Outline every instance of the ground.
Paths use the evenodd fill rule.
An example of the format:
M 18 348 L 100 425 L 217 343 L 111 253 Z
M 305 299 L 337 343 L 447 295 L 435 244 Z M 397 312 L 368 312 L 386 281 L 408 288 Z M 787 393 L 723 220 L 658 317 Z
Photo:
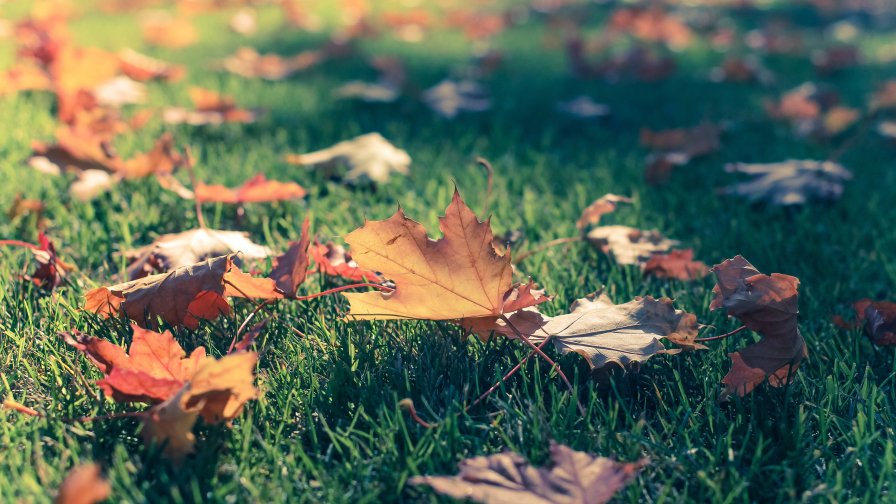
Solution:
M 492 111 L 443 120 L 410 97 L 390 106 L 333 100 L 332 88 L 348 79 L 374 77 L 361 57 L 335 61 L 280 82 L 253 80 L 208 70 L 208 64 L 245 44 L 286 55 L 321 44 L 326 35 L 282 29 L 279 9 L 262 7 L 258 34 L 246 40 L 226 31 L 231 10 L 201 17 L 201 43 L 182 50 L 149 49 L 140 43 L 136 17 L 91 11 L 71 22 L 79 43 L 115 49 L 130 46 L 190 67 L 184 83 L 151 86 L 150 106 L 187 105 L 186 87 L 195 84 L 232 94 L 240 104 L 270 109 L 258 124 L 200 128 L 166 126 L 157 120 L 115 144 L 124 155 L 146 149 L 163 130 L 172 131 L 178 144 L 193 147 L 200 179 L 234 186 L 256 173 L 303 184 L 310 192 L 304 201 L 248 206 L 239 222 L 233 206 L 207 204 L 204 215 L 212 228 L 248 230 L 254 240 L 279 250 L 296 237 L 306 215 L 319 236 L 336 239 L 371 219 L 385 219 L 400 207 L 432 231 L 456 187 L 477 212 L 486 200 L 486 178 L 474 157 L 487 157 L 495 168 L 495 187 L 489 210 L 495 231 L 522 230 L 522 251 L 552 239 L 576 235 L 577 215 L 590 201 L 610 191 L 636 200 L 611 217 L 616 223 L 657 230 L 680 241 L 709 265 L 741 253 L 763 272 L 782 272 L 800 278 L 800 327 L 810 351 L 792 386 L 762 387 L 743 398 L 717 404 L 719 383 L 729 367 L 728 354 L 756 337 L 751 333 L 711 344 L 708 351 L 656 357 L 637 370 L 594 381 L 576 356 L 561 359 L 587 415 L 578 413 L 575 398 L 543 362 L 533 361 L 483 404 L 465 413 L 463 408 L 527 354 L 519 344 L 501 338 L 484 343 L 446 322 L 343 322 L 347 304 L 341 296 L 278 305 L 262 339 L 258 384 L 263 393 L 231 426 L 199 427 L 197 453 L 179 468 L 142 443 L 133 419 L 69 423 L 57 420 L 135 409 L 103 400 L 93 383 L 99 372 L 55 335 L 73 328 L 118 341 L 128 340 L 128 325 L 79 311 L 86 290 L 115 282 L 126 266 L 118 252 L 197 225 L 193 205 L 160 188 L 153 180 L 130 181 L 90 203 L 75 202 L 65 193 L 66 180 L 47 178 L 24 165 L 33 139 L 51 140 L 56 122 L 51 94 L 26 93 L 1 99 L 0 199 L 5 209 L 17 194 L 46 201 L 48 229 L 64 258 L 80 267 L 70 283 L 49 296 L 18 279 L 31 268 L 27 251 L 4 249 L 0 266 L 0 392 L 53 416 L 46 420 L 0 412 L 0 495 L 5 502 L 48 502 L 68 468 L 78 462 L 97 461 L 107 470 L 116 502 L 378 502 L 439 500 L 430 490 L 407 484 L 414 474 L 454 474 L 459 460 L 510 449 L 538 463 L 546 462 L 549 439 L 624 461 L 651 459 L 639 478 L 617 496 L 619 502 L 880 502 L 893 499 L 895 363 L 892 348 L 874 348 L 860 332 L 835 328 L 830 319 L 860 297 L 893 298 L 896 281 L 893 146 L 872 134 L 860 137 L 840 160 L 855 173 L 840 201 L 784 210 L 715 194 L 715 189 L 738 178 L 721 169 L 727 161 L 766 162 L 795 158 L 827 159 L 844 141 L 815 142 L 795 137 L 788 125 L 769 121 L 761 102 L 816 76 L 808 61 L 782 55 L 766 59 L 780 81 L 773 87 L 708 82 L 705 74 L 724 57 L 701 43 L 677 54 L 679 73 L 659 83 L 583 81 L 570 75 L 562 52 L 543 47 L 545 27 L 533 20 L 499 35 L 492 45 L 505 53 L 504 63 L 486 83 L 496 100 Z M 729 331 L 739 324 L 708 308 L 713 278 L 688 283 L 643 278 L 638 268 L 618 265 L 586 245 L 574 244 L 534 254 L 521 268 L 556 298 L 545 311 L 558 314 L 576 298 L 602 288 L 618 303 L 643 295 L 667 296 L 708 326 L 706 336 Z M 376 130 L 413 157 L 412 174 L 372 188 L 349 188 L 281 160 L 285 153 L 312 150 Z M 703 120 L 728 122 L 721 150 L 675 170 L 667 184 L 647 186 L 643 176 L 645 150 L 637 144 L 639 129 L 692 126 Z M 467 61 L 473 45 L 457 32 L 439 32 L 417 45 L 386 37 L 360 42 L 364 51 L 402 56 L 413 81 L 427 88 Z M 896 74 L 894 67 L 870 57 L 857 68 L 823 78 L 840 89 L 846 103 L 862 104 L 876 83 Z M 204 345 L 219 356 L 253 305 L 236 300 L 233 315 L 175 334 L 187 349 Z M 588 122 L 556 114 L 555 103 L 584 93 L 610 105 L 614 114 L 605 121 Z M 0 237 L 35 240 L 34 219 L 27 217 L 0 221 Z M 398 403 L 411 397 L 422 417 L 438 425 L 428 430 L 410 420 Z M 872 32 L 859 39 L 865 52 L 877 55 L 888 42 L 886 34 Z M 337 284 L 315 276 L 303 289 L 312 293 Z M 592 25 L 599 26 L 608 8 L 596 7 Z

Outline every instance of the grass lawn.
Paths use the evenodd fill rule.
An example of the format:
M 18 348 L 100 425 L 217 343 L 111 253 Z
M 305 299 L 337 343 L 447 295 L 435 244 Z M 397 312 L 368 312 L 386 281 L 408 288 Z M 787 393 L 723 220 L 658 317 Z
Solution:
M 198 85 L 233 95 L 239 104 L 270 110 L 257 124 L 213 127 L 167 126 L 157 119 L 115 143 L 123 156 L 148 149 L 163 130 L 195 152 L 198 178 L 235 187 L 255 173 L 297 182 L 310 191 L 305 201 L 248 205 L 241 219 L 230 205 L 205 205 L 205 217 L 212 228 L 248 230 L 254 241 L 282 251 L 308 215 L 321 238 L 338 238 L 370 219 L 386 219 L 398 207 L 433 231 L 456 186 L 474 210 L 486 203 L 486 178 L 474 158 L 482 155 L 495 166 L 494 191 L 489 210 L 495 233 L 522 230 L 520 252 L 552 239 L 576 235 L 575 221 L 583 208 L 607 191 L 635 198 L 606 221 L 662 231 L 711 265 L 740 253 L 765 273 L 780 272 L 800 278 L 800 326 L 810 353 L 790 387 L 763 386 L 746 396 L 718 405 L 719 382 L 731 365 L 727 355 L 758 337 L 751 332 L 711 344 L 708 351 L 655 357 L 636 371 L 595 380 L 577 355 L 560 359 L 588 413 L 578 413 L 575 398 L 544 362 L 534 359 L 484 403 L 465 413 L 464 408 L 527 354 L 525 347 L 504 338 L 482 343 L 448 322 L 343 322 L 348 303 L 340 296 L 276 305 L 259 343 L 258 385 L 264 394 L 228 427 L 199 425 L 197 451 L 179 468 L 142 443 L 135 419 L 72 423 L 55 420 L 135 410 L 105 399 L 93 382 L 102 375 L 55 334 L 74 328 L 123 343 L 130 340 L 128 324 L 79 311 L 85 291 L 118 282 L 126 264 L 118 252 L 197 225 L 193 204 L 165 191 L 152 179 L 127 181 L 88 204 L 69 197 L 65 178 L 50 178 L 25 166 L 32 139 L 52 141 L 56 120 L 52 94 L 26 93 L 0 98 L 0 202 L 4 212 L 17 194 L 45 201 L 47 226 L 63 258 L 80 269 L 51 296 L 18 279 L 32 267 L 28 250 L 4 248 L 0 265 L 0 393 L 46 413 L 45 419 L 0 412 L 0 502 L 48 502 L 71 465 L 97 460 L 108 473 L 114 502 L 439 502 L 432 490 L 407 484 L 414 474 L 454 474 L 461 459 L 510 449 L 539 464 L 547 462 L 549 439 L 626 462 L 649 456 L 650 465 L 616 497 L 619 502 L 886 502 L 893 498 L 896 364 L 891 347 L 875 348 L 861 332 L 838 329 L 830 320 L 859 298 L 896 298 L 895 147 L 873 133 L 858 137 L 840 161 L 855 173 L 840 201 L 789 209 L 753 204 L 714 191 L 741 177 L 724 172 L 724 163 L 828 158 L 846 139 L 822 143 L 795 137 L 789 125 L 767 119 L 761 103 L 808 80 L 823 80 L 839 89 L 844 103 L 861 107 L 877 84 L 896 75 L 896 69 L 881 56 L 894 44 L 893 32 L 865 31 L 857 41 L 867 56 L 859 66 L 819 79 L 806 58 L 778 54 L 765 60 L 779 78 L 774 86 L 708 82 L 706 74 L 725 57 L 701 41 L 676 54 L 678 72 L 661 82 L 581 80 L 570 75 L 562 49 L 543 47 L 547 28 L 537 15 L 495 37 L 493 47 L 505 52 L 504 63 L 485 83 L 495 99 L 493 110 L 441 120 L 417 100 L 407 97 L 388 105 L 335 100 L 331 91 L 346 80 L 375 78 L 361 55 L 333 62 L 275 83 L 210 71 L 209 64 L 243 45 L 287 55 L 320 45 L 327 35 L 284 29 L 279 8 L 259 7 L 259 33 L 244 39 L 226 30 L 232 9 L 199 17 L 200 43 L 178 51 L 144 46 L 135 14 L 110 14 L 88 9 L 69 23 L 78 43 L 112 49 L 130 47 L 189 67 L 187 79 L 172 85 L 151 84 L 148 106 L 189 105 L 187 87 Z M 562 314 L 570 302 L 602 287 L 617 304 L 643 295 L 666 296 L 710 327 L 704 335 L 722 334 L 740 325 L 709 308 L 713 278 L 688 283 L 644 278 L 637 267 L 619 265 L 581 242 L 536 253 L 517 268 L 557 297 L 543 311 Z M 375 130 L 413 156 L 412 173 L 375 188 L 348 188 L 281 159 L 288 152 L 306 152 Z M 704 120 L 728 122 L 721 150 L 675 169 L 668 184 L 646 185 L 639 129 L 692 126 Z M 363 53 L 398 55 L 407 63 L 410 79 L 424 90 L 467 62 L 474 45 L 456 31 L 437 31 L 416 45 L 387 36 L 359 41 Z M 174 333 L 188 351 L 200 345 L 220 356 L 253 304 L 235 299 L 233 315 Z M 555 113 L 555 104 L 584 93 L 612 106 L 612 116 L 603 121 L 583 121 Z M 776 11 L 810 24 L 817 21 L 806 9 L 780 5 L 734 18 L 748 29 Z M 0 238 L 36 240 L 35 219 L 26 216 L 0 221 Z M 398 404 L 409 397 L 433 429 L 419 427 Z M 339 283 L 314 275 L 302 292 L 317 292 Z M 611 8 L 592 6 L 591 30 L 601 26 Z M 4 41 L 2 61 L 11 64 L 13 45 Z M 6 3 L 12 17 L 27 9 Z

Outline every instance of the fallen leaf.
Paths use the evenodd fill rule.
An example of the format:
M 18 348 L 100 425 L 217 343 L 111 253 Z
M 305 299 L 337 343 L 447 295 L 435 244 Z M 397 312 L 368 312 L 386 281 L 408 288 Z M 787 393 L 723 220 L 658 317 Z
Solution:
M 490 109 L 492 105 L 490 97 L 484 87 L 475 81 L 467 80 L 458 81 L 447 79 L 428 89 L 423 94 L 423 100 L 431 109 L 444 118 L 452 119 L 462 112 L 481 112 Z
M 841 45 L 823 49 L 819 49 L 812 52 L 811 57 L 811 61 L 817 71 L 823 74 L 829 74 L 857 66 L 860 63 L 861 55 L 858 47 L 850 45 Z
M 681 19 L 657 6 L 649 8 L 637 7 L 628 7 L 620 8 L 613 12 L 610 18 L 608 29 L 628 35 L 650 42 L 661 42 L 674 49 L 682 49 L 690 45 L 693 38 L 693 33 L 690 29 Z
M 847 322 L 840 316 L 834 317 L 834 323 L 841 328 L 852 329 L 863 326 L 864 331 L 875 345 L 882 346 L 891 346 L 896 345 L 896 303 L 885 301 L 873 301 L 865 297 L 852 304 L 856 315 L 855 321 Z
M 287 251 L 274 259 L 270 277 L 274 280 L 276 287 L 288 297 L 295 297 L 298 287 L 304 282 L 308 272 L 310 261 L 309 253 L 310 239 L 309 230 L 310 222 L 307 216 L 303 223 L 299 241 L 290 242 Z
M 720 194 L 731 194 L 745 197 L 751 201 L 763 200 L 776 205 L 802 205 L 812 198 L 833 200 L 841 197 L 844 187 L 844 182 L 852 178 L 852 173 L 840 164 L 832 161 L 796 160 L 789 160 L 785 162 L 758 164 L 733 163 L 725 166 L 726 171 L 734 173 L 746 173 L 754 178 L 749 181 L 736 183 L 719 189 Z
M 631 265 L 645 263 L 654 253 L 665 253 L 680 243 L 667 238 L 655 230 L 642 230 L 626 226 L 614 225 L 595 227 L 587 233 L 586 240 L 604 253 L 612 256 L 619 265 Z
M 228 26 L 232 31 L 241 35 L 248 36 L 254 34 L 257 30 L 257 13 L 252 8 L 241 8 L 230 19 Z
M 136 280 L 154 272 L 165 272 L 191 265 L 209 258 L 230 254 L 236 254 L 245 259 L 265 259 L 271 254 L 270 250 L 251 241 L 246 232 L 215 230 L 200 228 L 178 233 L 161 235 L 149 245 L 123 252 L 129 262 L 128 271 L 130 280 Z
M 220 67 L 229 72 L 247 78 L 260 78 L 273 81 L 283 80 L 300 71 L 304 71 L 317 65 L 325 60 L 325 52 L 321 50 L 308 50 L 291 57 L 283 57 L 275 54 L 261 55 L 254 48 L 244 47 L 239 49 L 233 54 L 220 62 Z
M 130 49 L 126 48 L 118 52 L 118 60 L 121 71 L 130 78 L 139 81 L 146 81 L 157 80 L 171 83 L 183 79 L 186 73 L 185 67 L 153 58 Z
M 375 292 L 344 294 L 351 304 L 348 319 L 359 320 L 407 318 L 413 319 L 444 320 L 499 316 L 506 311 L 507 295 L 513 292 L 510 255 L 499 255 L 491 244 L 493 237 L 489 222 L 480 222 L 455 190 L 453 198 L 440 222 L 443 237 L 438 240 L 429 239 L 422 225 L 407 218 L 400 209 L 386 221 L 369 221 L 345 237 L 360 267 L 376 271 L 395 283 L 395 290 L 386 294 Z M 517 310 L 524 306 L 513 306 Z
M 386 183 L 393 172 L 405 175 L 409 173 L 411 159 L 407 152 L 394 146 L 378 133 L 369 133 L 352 139 L 340 142 L 328 148 L 305 154 L 287 156 L 287 162 L 332 170 L 336 165 L 345 164 L 349 169 L 343 178 L 348 182 L 355 183 L 366 180 L 378 183 Z
M 51 291 L 60 285 L 68 273 L 75 269 L 74 265 L 69 264 L 62 260 L 57 256 L 54 244 L 42 231 L 38 236 L 38 246 L 34 248 L 30 249 L 38 266 L 28 279 L 38 286 L 46 290 Z
M 231 97 L 225 96 L 210 90 L 193 86 L 189 90 L 190 97 L 194 104 L 196 110 L 190 110 L 179 107 L 171 107 L 163 110 L 163 121 L 170 124 L 209 125 L 217 125 L 225 123 L 253 123 L 260 117 L 263 111 L 259 109 L 247 109 L 239 108 Z
M 539 468 L 529 465 L 521 456 L 511 452 L 467 459 L 460 463 L 460 474 L 456 476 L 414 476 L 409 482 L 414 485 L 427 485 L 439 493 L 457 499 L 464 499 L 490 504 L 602 504 L 611 500 L 619 490 L 634 480 L 647 461 L 643 460 L 633 463 L 620 463 L 608 458 L 593 456 L 552 442 L 551 447 L 552 468 Z
M 100 466 L 94 463 L 87 463 L 71 468 L 61 484 L 54 502 L 58 504 L 95 504 L 109 499 L 112 491 L 111 485 L 103 476 Z
M 380 75 L 376 82 L 370 83 L 359 81 L 350 81 L 337 88 L 335 93 L 339 98 L 356 99 L 368 102 L 390 103 L 398 99 L 407 79 L 405 67 L 401 60 L 391 57 L 377 57 L 370 60 L 370 65 L 379 71 Z
M 314 244 L 310 248 L 310 254 L 316 265 L 319 272 L 326 275 L 342 277 L 357 282 L 367 281 L 374 282 L 382 282 L 382 277 L 374 271 L 366 270 L 358 266 L 352 257 L 351 253 L 341 246 L 330 242 L 325 244 L 321 244 L 315 240 Z
M 163 453 L 174 462 L 178 464 L 188 455 L 194 452 L 196 438 L 192 431 L 199 414 L 198 412 L 199 406 L 188 410 L 184 406 L 184 397 L 188 392 L 187 388 L 182 388 L 174 396 L 150 409 L 143 418 L 141 434 L 146 444 L 164 445 Z
M 556 105 L 556 109 L 561 112 L 574 117 L 585 119 L 604 117 L 610 115 L 610 106 L 595 101 L 589 96 L 582 95 L 565 102 L 561 102 Z
M 711 69 L 709 79 L 714 82 L 744 82 L 755 81 L 763 85 L 771 85 L 775 80 L 774 74 L 764 66 L 761 63 L 758 58 L 751 56 L 744 57 L 732 57 L 726 58 L 720 66 Z
M 117 184 L 119 180 L 109 173 L 105 171 L 93 169 L 88 169 L 79 172 L 76 179 L 70 186 L 69 191 L 72 197 L 83 202 L 89 201 L 108 191 Z
M 145 103 L 147 94 L 146 87 L 142 84 L 125 76 L 117 76 L 94 87 L 92 92 L 99 106 L 114 108 L 120 108 L 125 105 Z
M 694 315 L 673 308 L 671 300 L 664 298 L 658 300 L 650 297 L 640 298 L 616 306 L 605 297 L 594 299 L 582 298 L 573 303 L 570 313 L 554 317 L 543 316 L 533 308 L 518 311 L 507 317 L 511 324 L 536 345 L 548 337 L 562 354 L 574 352 L 584 357 L 593 371 L 613 363 L 625 368 L 636 366 L 657 354 L 677 353 L 681 350 L 666 350 L 660 340 L 665 338 L 687 350 L 704 349 L 695 339 L 698 332 L 698 324 Z M 516 332 L 503 321 L 498 321 L 489 330 L 514 338 Z M 480 326 L 479 334 L 484 335 Z
M 182 325 L 196 330 L 200 318 L 211 320 L 231 311 L 225 297 L 244 297 L 254 299 L 275 299 L 284 297 L 275 288 L 273 280 L 253 277 L 242 272 L 233 265 L 233 255 L 228 255 L 210 259 L 191 265 L 175 269 L 169 273 L 153 275 L 113 286 L 97 288 L 87 293 L 84 309 L 105 317 L 124 315 L 142 325 L 146 324 L 147 318 L 159 317 L 172 326 Z
M 714 298 L 710 306 L 712 310 L 724 308 L 727 314 L 737 318 L 749 329 L 758 333 L 761 337 L 760 341 L 728 355 L 732 361 L 731 369 L 722 381 L 725 386 L 719 400 L 725 400 L 732 395 L 744 396 L 766 380 L 776 388 L 790 383 L 801 362 L 808 356 L 807 348 L 798 326 L 798 292 L 799 280 L 794 277 L 777 273 L 763 275 L 741 256 L 737 256 L 711 268 L 718 282 L 713 290 Z
M 257 174 L 239 187 L 234 189 L 221 185 L 207 185 L 203 183 L 197 183 L 194 189 L 194 197 L 201 202 L 212 202 L 234 204 L 258 203 L 290 200 L 304 197 L 308 193 L 303 187 L 293 182 L 283 182 L 267 180 L 263 174 Z
M 598 224 L 603 215 L 614 212 L 619 203 L 633 203 L 630 198 L 609 193 L 594 201 L 589 206 L 585 208 L 576 224 L 577 228 L 584 229 L 590 225 L 594 225 Z
M 173 49 L 181 49 L 195 44 L 199 38 L 198 31 L 190 19 L 183 17 L 173 17 L 170 13 L 163 11 L 153 11 L 145 14 L 141 20 L 142 35 L 145 42 L 152 45 Z
M 658 278 L 671 279 L 676 279 L 686 281 L 696 280 L 704 277 L 709 274 L 709 269 L 705 263 L 693 260 L 693 250 L 689 249 L 683 250 L 672 250 L 667 253 L 660 253 L 652 255 L 642 267 L 644 275 L 650 275 Z

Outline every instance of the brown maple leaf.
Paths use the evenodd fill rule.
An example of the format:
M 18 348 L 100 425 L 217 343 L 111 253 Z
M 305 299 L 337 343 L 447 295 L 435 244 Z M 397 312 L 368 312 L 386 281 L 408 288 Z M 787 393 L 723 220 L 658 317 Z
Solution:
M 351 305 L 348 318 L 359 320 L 409 318 L 413 319 L 452 320 L 481 317 L 495 317 L 505 313 L 509 294 L 513 291 L 510 255 L 499 255 L 492 245 L 493 235 L 489 222 L 480 222 L 456 190 L 452 201 L 439 223 L 444 236 L 438 240 L 429 239 L 422 225 L 407 218 L 400 209 L 386 221 L 369 221 L 345 237 L 360 267 L 379 272 L 396 284 L 395 290 L 386 294 L 375 292 L 345 294 Z M 548 300 L 542 297 L 532 303 Z M 515 303 L 514 310 L 523 308 Z
M 174 326 L 183 325 L 194 330 L 198 327 L 199 319 L 211 320 L 231 311 L 225 297 L 243 297 L 253 299 L 276 299 L 284 296 L 276 290 L 273 280 L 253 277 L 234 267 L 232 254 L 210 259 L 174 270 L 168 273 L 148 276 L 140 279 L 108 287 L 100 287 L 87 293 L 84 309 L 106 317 L 124 315 L 142 326 L 157 317 Z
M 308 50 L 287 58 L 274 54 L 260 55 L 255 49 L 248 47 L 241 47 L 233 54 L 220 62 L 219 66 L 228 72 L 248 78 L 260 78 L 273 81 L 285 79 L 298 72 L 309 69 L 323 62 L 326 58 L 326 52 L 322 50 Z
M 60 486 L 54 502 L 58 504 L 94 504 L 104 501 L 110 497 L 112 489 L 110 484 L 103 476 L 100 466 L 94 463 L 86 463 L 70 469 Z
M 237 188 L 231 188 L 221 185 L 207 185 L 200 182 L 194 187 L 194 197 L 201 202 L 216 202 L 234 204 L 238 204 L 281 201 L 302 198 L 307 194 L 305 188 L 293 182 L 282 182 L 269 180 L 262 174 L 257 174 Z
M 131 49 L 125 48 L 117 53 L 120 71 L 132 79 L 139 81 L 145 81 L 158 80 L 168 82 L 175 82 L 180 80 L 186 75 L 186 70 L 183 66 L 173 64 L 153 58 L 137 52 Z
M 802 361 L 808 356 L 807 348 L 798 326 L 798 278 L 777 273 L 763 275 L 741 256 L 737 256 L 711 268 L 717 279 L 711 309 L 724 308 L 729 316 L 737 317 L 747 328 L 760 334 L 760 341 L 729 355 L 732 361 L 731 369 L 722 381 L 726 386 L 719 399 L 724 400 L 733 394 L 744 396 L 766 380 L 773 386 L 778 387 L 789 384 Z
M 875 345 L 884 346 L 896 345 L 896 303 L 885 301 L 875 301 L 865 298 L 854 302 L 853 306 L 856 316 L 854 321 L 848 322 L 838 315 L 833 319 L 836 326 L 846 329 L 852 329 L 863 326 L 865 333 Z
M 521 456 L 511 452 L 467 459 L 460 463 L 460 473 L 456 476 L 417 476 L 410 479 L 410 484 L 431 486 L 438 493 L 457 499 L 465 499 L 488 504 L 602 504 L 610 501 L 617 492 L 631 482 L 647 463 L 646 459 L 633 463 L 620 463 L 608 458 L 593 456 L 552 442 L 551 447 L 552 468 L 539 468 L 528 464 Z
M 299 241 L 290 242 L 287 251 L 274 259 L 273 266 L 270 276 L 274 281 L 278 289 L 288 297 L 295 297 L 298 287 L 304 282 L 308 272 L 310 261 L 309 253 L 310 239 L 309 230 L 310 222 L 307 216 L 303 223 Z
M 626 226 L 615 225 L 610 226 L 599 226 L 590 230 L 585 237 L 590 244 L 605 253 L 612 256 L 618 264 L 627 265 L 643 264 L 655 253 L 665 253 L 680 242 L 667 238 L 657 231 L 653 230 L 642 230 Z
M 675 279 L 686 281 L 696 280 L 704 277 L 709 274 L 709 269 L 705 263 L 693 260 L 693 249 L 679 250 L 675 249 L 665 253 L 659 253 L 652 255 L 642 267 L 643 275 L 650 275 L 658 278 Z

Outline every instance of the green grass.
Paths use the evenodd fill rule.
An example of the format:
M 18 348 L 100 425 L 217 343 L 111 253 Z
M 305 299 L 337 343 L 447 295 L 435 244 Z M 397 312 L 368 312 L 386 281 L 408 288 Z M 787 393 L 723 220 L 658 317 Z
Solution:
M 715 194 L 713 189 L 737 178 L 722 171 L 724 162 L 828 157 L 839 145 L 795 139 L 788 126 L 766 120 L 760 102 L 815 76 L 805 58 L 779 56 L 768 60 L 780 79 L 776 87 L 707 83 L 705 75 L 723 56 L 701 45 L 679 54 L 679 74 L 661 83 L 578 81 L 567 74 L 562 54 L 543 48 L 544 27 L 534 19 L 499 36 L 494 45 L 507 53 L 505 64 L 487 83 L 495 98 L 494 111 L 442 121 L 410 97 L 386 106 L 334 101 L 330 91 L 345 79 L 374 77 L 360 57 L 332 62 L 279 83 L 255 81 L 208 71 L 206 64 L 243 44 L 287 54 L 318 45 L 324 36 L 281 29 L 278 12 L 265 7 L 259 34 L 245 41 L 226 32 L 227 12 L 201 19 L 202 43 L 180 51 L 144 49 L 134 16 L 91 13 L 71 21 L 79 43 L 114 48 L 129 46 L 190 66 L 188 80 L 174 85 L 151 84 L 151 107 L 187 103 L 186 87 L 197 84 L 235 95 L 241 105 L 266 107 L 272 111 L 256 125 L 210 128 L 166 127 L 157 119 L 136 135 L 122 137 L 116 144 L 124 155 L 148 148 L 164 129 L 197 153 L 200 178 L 234 186 L 258 171 L 278 180 L 295 180 L 310 190 L 307 201 L 249 206 L 240 223 L 232 206 L 206 206 L 206 217 L 213 228 L 249 230 L 254 240 L 280 250 L 297 235 L 306 214 L 319 236 L 339 237 L 369 219 L 387 218 L 400 203 L 408 215 L 434 230 L 456 184 L 472 208 L 483 208 L 486 180 L 473 158 L 484 155 L 496 167 L 495 189 L 490 211 L 495 232 L 519 229 L 527 236 L 522 248 L 576 233 L 574 222 L 583 207 L 606 191 L 633 196 L 637 203 L 621 209 L 607 221 L 662 231 L 711 264 L 741 253 L 764 272 L 781 272 L 800 277 L 800 325 L 811 355 L 789 388 L 761 387 L 747 397 L 719 405 L 715 400 L 732 352 L 755 336 L 715 342 L 707 352 L 653 358 L 638 371 L 593 381 L 578 357 L 561 359 L 588 414 L 581 417 L 575 399 L 543 362 L 533 361 L 481 406 L 463 414 L 467 405 L 527 353 L 522 346 L 504 339 L 483 343 L 444 322 L 342 322 L 347 303 L 340 297 L 277 305 L 262 339 L 258 384 L 264 394 L 227 428 L 199 426 L 197 453 L 179 468 L 142 443 L 135 420 L 72 423 L 0 413 L 0 502 L 47 502 L 71 465 L 95 459 L 107 469 L 115 502 L 378 502 L 439 500 L 428 490 L 407 485 L 413 475 L 454 473 L 460 459 L 510 449 L 543 464 L 550 439 L 628 462 L 646 456 L 652 460 L 635 483 L 620 492 L 618 502 L 893 502 L 895 362 L 892 348 L 875 348 L 857 331 L 838 330 L 829 320 L 857 297 L 896 298 L 896 223 L 894 148 L 873 135 L 864 136 L 842 159 L 856 173 L 841 201 L 792 210 L 755 206 Z M 63 258 L 80 266 L 71 283 L 48 296 L 17 279 L 31 268 L 27 251 L 3 249 L 0 265 L 0 392 L 59 419 L 134 410 L 103 399 L 92 383 L 100 374 L 55 334 L 73 328 L 124 343 L 130 339 L 126 323 L 100 320 L 78 310 L 87 289 L 117 282 L 125 267 L 118 252 L 196 225 L 193 207 L 150 180 L 129 182 L 88 204 L 70 200 L 64 179 L 54 180 L 24 167 L 32 139 L 51 140 L 55 124 L 52 97 L 34 92 L 0 100 L 0 201 L 5 207 L 17 193 L 46 201 L 48 228 Z M 619 266 L 582 244 L 536 254 L 519 267 L 557 297 L 546 310 L 557 314 L 578 297 L 603 287 L 617 303 L 640 295 L 667 296 L 721 333 L 738 325 L 709 309 L 711 279 L 692 283 L 643 279 L 636 268 Z M 348 189 L 280 159 L 284 153 L 314 150 L 368 131 L 378 131 L 413 156 L 412 175 L 372 189 Z M 637 145 L 639 128 L 691 126 L 704 119 L 732 121 L 721 151 L 677 169 L 667 185 L 650 187 L 642 179 L 644 150 Z M 405 57 L 412 80 L 426 88 L 465 61 L 472 46 L 457 33 L 436 33 L 430 43 L 406 44 L 387 37 L 360 43 L 364 52 Z M 219 356 L 253 305 L 236 299 L 233 316 L 174 333 L 187 350 L 203 344 Z M 871 56 L 863 65 L 826 79 L 842 91 L 845 104 L 861 106 L 877 81 L 896 75 L 896 69 Z M 585 93 L 612 105 L 614 116 L 602 124 L 555 115 L 554 103 Z M 32 216 L 0 221 L 1 237 L 35 240 Z M 410 421 L 397 402 L 412 397 L 422 417 L 439 424 L 429 431 Z M 879 31 L 860 39 L 867 54 L 876 54 L 893 36 Z M 304 288 L 311 293 L 333 282 L 314 276 Z

